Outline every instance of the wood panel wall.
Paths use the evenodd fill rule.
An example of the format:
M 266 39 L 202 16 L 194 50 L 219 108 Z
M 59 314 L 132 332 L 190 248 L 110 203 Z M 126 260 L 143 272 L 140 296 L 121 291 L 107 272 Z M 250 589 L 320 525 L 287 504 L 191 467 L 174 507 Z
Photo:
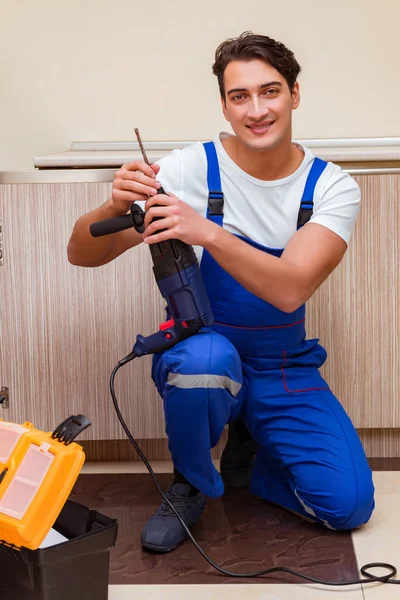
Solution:
M 152 276 L 150 255 L 146 247 L 136 248 L 109 264 L 96 269 L 83 269 L 70 265 L 66 258 L 66 246 L 74 223 L 80 215 L 97 206 L 109 196 L 111 184 L 105 183 L 0 185 L 0 215 L 3 225 L 4 264 L 0 269 L 1 300 L 0 307 L 0 385 L 10 386 L 10 409 L 0 412 L 0 417 L 17 422 L 32 421 L 38 427 L 49 430 L 69 414 L 83 412 L 94 422 L 85 437 L 91 440 L 119 440 L 125 436 L 114 414 L 108 390 L 110 373 L 116 362 L 130 351 L 137 333 L 148 334 L 156 330 L 163 317 L 163 304 Z M 398 455 L 400 419 L 400 318 L 399 314 L 400 284 L 399 269 L 400 175 L 364 175 L 356 178 L 362 190 L 362 207 L 350 247 L 343 261 L 308 304 L 308 337 L 318 337 L 330 355 L 322 373 L 343 404 L 374 456 Z M 154 458 L 165 458 L 164 423 L 161 402 L 149 376 L 151 358 L 142 358 L 125 367 L 117 374 L 116 387 L 123 414 L 135 437 L 146 440 Z
M 359 216 L 349 248 L 342 262 L 308 303 L 308 337 L 320 337 L 322 345 L 328 350 L 328 359 L 322 370 L 324 376 L 349 413 L 358 428 L 385 428 L 400 427 L 400 270 L 399 266 L 400 248 L 400 175 L 363 175 L 356 178 L 362 192 L 362 202 Z

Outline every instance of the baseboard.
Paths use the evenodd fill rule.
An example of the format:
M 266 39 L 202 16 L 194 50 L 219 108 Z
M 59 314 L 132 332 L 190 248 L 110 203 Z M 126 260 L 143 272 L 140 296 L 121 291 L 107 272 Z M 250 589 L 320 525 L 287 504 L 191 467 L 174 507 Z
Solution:
M 363 429 L 357 431 L 360 437 L 368 458 L 374 459 L 391 459 L 393 465 L 400 463 L 400 429 Z M 80 442 L 85 450 L 87 461 L 111 461 L 138 460 L 140 458 L 128 440 L 95 440 L 93 441 L 84 441 Z M 149 460 L 169 460 L 170 456 L 167 439 L 142 439 L 137 441 L 139 445 Z M 227 431 L 224 432 L 218 444 L 212 451 L 213 458 L 220 458 L 224 446 L 227 438 Z M 388 462 L 382 464 L 391 464 Z

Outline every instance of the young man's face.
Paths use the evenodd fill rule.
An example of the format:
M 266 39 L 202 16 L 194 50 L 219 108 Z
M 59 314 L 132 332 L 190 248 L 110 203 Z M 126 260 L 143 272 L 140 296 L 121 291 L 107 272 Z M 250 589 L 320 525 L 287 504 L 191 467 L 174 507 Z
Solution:
M 252 60 L 248 61 L 238 60 L 229 63 L 224 72 L 225 99 L 221 99 L 223 112 L 226 120 L 230 122 L 232 128 L 237 137 L 245 146 L 256 151 L 270 150 L 287 141 L 291 142 L 292 128 L 292 110 L 298 107 L 300 100 L 298 83 L 296 82 L 291 93 L 285 79 L 275 68 L 261 60 Z

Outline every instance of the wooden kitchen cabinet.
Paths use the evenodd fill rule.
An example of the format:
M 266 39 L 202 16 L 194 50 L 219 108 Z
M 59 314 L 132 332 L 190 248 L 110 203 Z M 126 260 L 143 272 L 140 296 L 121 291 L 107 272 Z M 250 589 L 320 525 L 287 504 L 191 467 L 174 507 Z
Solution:
M 391 428 L 400 427 L 400 272 L 399 264 L 400 248 L 400 175 L 395 174 L 379 175 L 362 175 L 355 177 L 361 189 L 361 209 L 349 248 L 342 262 L 321 287 L 310 301 L 308 307 L 308 337 L 319 337 L 328 352 L 328 359 L 321 371 L 358 428 Z
M 0 410 L 0 418 L 18 422 L 31 421 L 39 428 L 50 430 L 70 414 L 84 413 L 94 424 L 85 434 L 87 439 L 115 439 L 125 435 L 115 415 L 109 391 L 109 377 L 117 361 L 129 353 L 138 333 L 151 334 L 163 319 L 162 301 L 153 279 L 150 255 L 147 247 L 137 247 L 109 264 L 95 269 L 79 268 L 68 263 L 66 248 L 75 221 L 82 214 L 94 208 L 107 199 L 111 189 L 111 183 L 74 183 L 46 184 L 31 184 L 0 185 L 0 213 L 3 235 L 3 265 L 0 269 L 1 300 L 0 305 L 0 385 L 9 387 L 9 410 Z M 140 438 L 164 436 L 161 402 L 149 377 L 150 357 L 143 357 L 122 368 L 116 376 L 116 389 L 123 413 L 134 435 Z
M 147 247 L 136 247 L 108 265 L 93 269 L 74 267 L 67 262 L 66 246 L 75 221 L 80 215 L 97 206 L 110 195 L 111 182 L 0 184 L 0 216 L 2 227 L 3 264 L 0 268 L 0 385 L 9 387 L 10 401 L 8 409 L 0 409 L 0 418 L 17 422 L 31 421 L 42 429 L 51 430 L 69 414 L 84 413 L 94 424 L 85 434 L 86 439 L 118 439 L 126 437 L 116 418 L 109 393 L 109 378 L 115 363 L 130 351 L 138 333 L 153 333 L 164 318 L 163 303 L 153 279 L 150 255 Z M 400 428 L 399 383 L 400 363 L 399 268 L 400 174 L 361 175 L 356 178 L 362 190 L 362 208 L 349 250 L 341 264 L 308 304 L 308 337 L 318 337 L 328 351 L 328 360 L 322 372 L 358 428 Z M 134 436 L 140 438 L 165 438 L 162 403 L 150 378 L 150 356 L 134 361 L 120 370 L 116 378 L 116 389 L 122 412 Z

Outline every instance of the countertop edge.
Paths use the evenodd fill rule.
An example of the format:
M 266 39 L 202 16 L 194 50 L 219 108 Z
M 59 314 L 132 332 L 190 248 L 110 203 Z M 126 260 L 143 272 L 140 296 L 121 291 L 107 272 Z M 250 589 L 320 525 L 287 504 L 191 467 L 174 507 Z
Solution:
M 102 169 L 69 168 L 71 169 L 59 169 L 16 171 L 8 171 L 0 172 L 0 185 L 21 184 L 36 184 L 87 183 L 111 183 L 114 178 L 116 168 Z M 375 163 L 337 163 L 346 172 L 353 176 L 364 175 L 381 175 L 400 174 L 400 161 L 395 163 L 391 162 Z
M 34 157 L 34 166 L 40 168 L 98 168 L 108 168 L 113 167 L 117 168 L 126 163 L 142 159 L 140 152 L 133 150 L 102 150 L 72 150 L 60 153 Z M 373 162 L 400 161 L 400 146 L 375 146 L 373 147 L 311 147 L 312 152 L 321 159 L 337 163 L 344 162 Z M 172 150 L 158 150 L 146 152 L 150 162 L 155 162 L 167 156 Z
M 0 172 L 0 184 L 26 184 L 57 183 L 100 183 L 113 181 L 116 169 L 115 168 L 105 169 L 84 169 L 71 168 L 69 169 L 58 169 L 15 171 L 6 171 Z
M 142 158 L 138 150 L 130 145 L 124 148 L 122 143 L 105 144 L 74 143 L 70 151 L 34 157 L 34 166 L 31 170 L 11 171 L 0 171 L 0 184 L 49 183 L 93 183 L 112 182 L 116 170 L 125 163 Z M 377 138 L 374 143 L 373 139 L 357 140 L 297 140 L 307 146 L 308 141 L 313 153 L 324 160 L 333 162 L 352 175 L 400 174 L 400 138 Z M 150 162 L 154 162 L 169 154 L 174 147 L 182 147 L 190 142 L 165 142 L 161 149 L 161 142 L 148 143 L 149 147 L 147 154 Z M 318 142 L 325 143 L 325 146 L 318 146 Z M 336 142 L 337 146 L 332 145 Z

